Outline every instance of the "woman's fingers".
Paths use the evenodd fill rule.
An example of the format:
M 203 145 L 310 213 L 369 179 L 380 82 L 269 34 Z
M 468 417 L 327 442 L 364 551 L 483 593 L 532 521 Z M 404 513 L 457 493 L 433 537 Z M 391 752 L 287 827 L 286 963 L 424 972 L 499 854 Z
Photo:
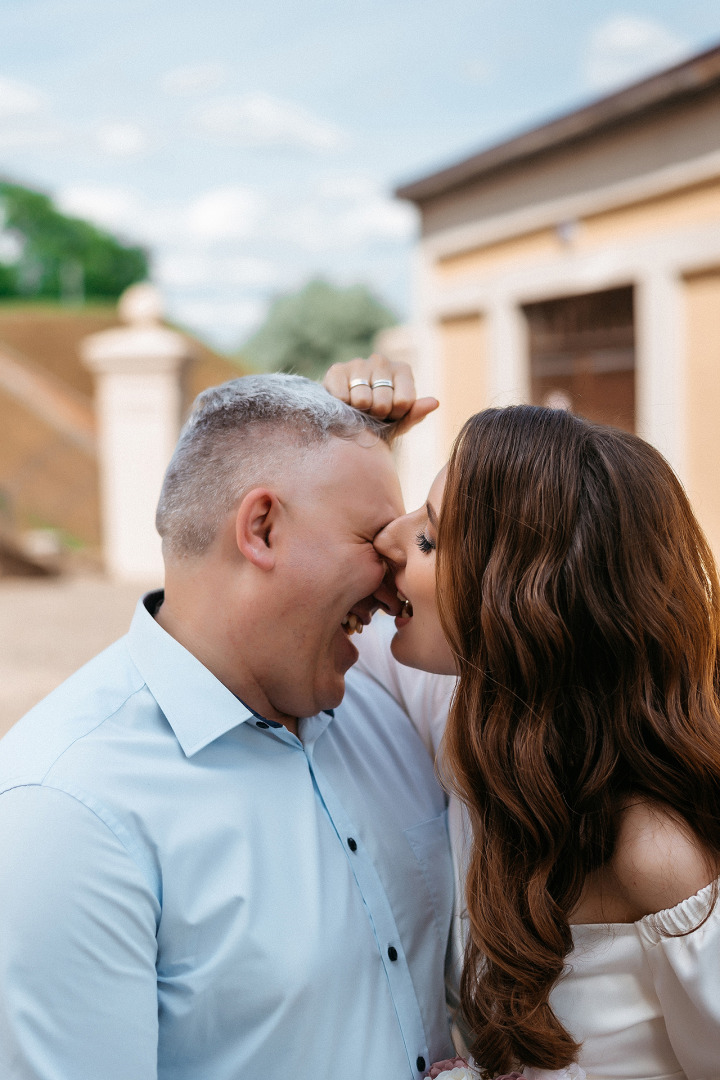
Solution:
M 374 354 L 367 359 L 357 358 L 345 363 L 333 365 L 326 373 L 323 384 L 330 393 L 357 408 L 379 418 L 397 420 L 408 416 L 416 403 L 416 394 L 412 370 L 407 363 L 400 361 L 390 361 L 379 354 Z M 408 426 L 412 426 L 431 410 L 432 406 L 411 422 Z
M 439 401 L 432 397 L 424 397 L 416 400 L 410 409 L 400 420 L 398 424 L 397 433 L 399 435 L 403 434 L 420 422 L 430 413 L 439 408 Z
M 372 405 L 373 395 L 370 383 L 372 374 L 371 361 L 357 358 L 348 362 L 333 364 L 324 375 L 323 384 L 326 390 L 338 398 L 364 411 L 368 411 Z
M 406 415 L 412 408 L 416 400 L 416 392 L 413 373 L 409 365 L 403 362 L 395 362 L 393 376 L 393 387 L 390 411 L 386 414 L 391 420 L 398 420 Z

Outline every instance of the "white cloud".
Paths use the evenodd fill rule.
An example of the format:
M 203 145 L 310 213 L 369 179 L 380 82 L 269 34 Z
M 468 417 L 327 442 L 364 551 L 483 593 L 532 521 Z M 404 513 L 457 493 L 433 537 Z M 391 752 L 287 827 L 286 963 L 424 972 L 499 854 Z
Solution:
M 11 127 L 5 128 L 0 125 L 0 150 L 5 151 L 20 149 L 28 149 L 36 147 L 48 147 L 67 143 L 67 132 L 58 127 L 38 126 L 25 126 L 21 128 Z
M 214 242 L 248 238 L 253 233 L 264 206 L 263 198 L 253 189 L 240 186 L 229 186 L 208 191 L 191 203 L 186 212 L 185 217 L 190 233 L 199 240 L 210 243 Z
M 214 257 L 208 254 L 184 251 L 176 251 L 159 256 L 155 266 L 155 277 L 160 285 L 170 288 L 185 289 L 213 286 L 250 287 L 262 289 L 273 285 L 278 279 L 277 271 L 270 261 L 248 256 L 232 256 Z
M 207 324 L 214 323 L 229 326 L 247 326 L 261 318 L 267 306 L 267 301 L 253 298 L 243 298 L 236 300 L 227 300 L 201 299 L 176 302 L 176 308 L 181 308 L 184 319 L 193 324 Z
M 345 133 L 335 125 L 320 118 L 294 103 L 275 99 L 261 93 L 253 93 L 240 96 L 219 98 L 196 108 L 193 114 L 194 123 L 202 133 L 247 146 L 280 146 L 301 147 L 316 150 L 332 150 L 343 146 L 347 140 Z
M 64 188 L 57 196 L 57 203 L 65 212 L 82 217 L 136 242 L 147 243 L 153 251 L 153 278 L 164 293 L 171 317 L 222 347 L 235 348 L 261 320 L 268 305 L 261 295 L 280 281 L 280 270 L 268 260 L 245 254 L 241 245 L 254 230 L 264 206 L 262 197 L 252 189 L 239 186 L 211 189 L 190 202 L 154 203 L 130 188 L 87 184 Z
M 90 184 L 72 186 L 61 190 L 57 196 L 58 204 L 65 212 L 85 218 L 105 228 L 118 232 L 137 241 L 176 251 L 179 245 L 186 244 L 194 254 L 199 244 L 205 246 L 247 238 L 255 232 L 264 204 L 262 197 L 252 189 L 240 186 L 211 189 L 188 203 L 151 202 L 129 188 Z
M 604 91 L 633 81 L 679 61 L 691 52 L 688 43 L 658 22 L 629 15 L 616 15 L 597 27 L 591 36 L 585 59 L 585 81 L 592 90 Z
M 357 174 L 337 174 L 321 177 L 318 184 L 318 193 L 321 198 L 337 200 L 357 200 L 376 196 L 382 190 L 377 181 L 367 175 Z
M 218 299 L 174 299 L 169 306 L 169 314 L 173 319 L 225 348 L 236 348 L 262 321 L 267 311 L 268 303 L 260 299 L 243 297 L 236 300 Z
M 147 149 L 148 141 L 146 134 L 140 126 L 134 123 L 117 121 L 102 125 L 97 131 L 97 141 L 101 151 L 111 157 L 124 158 L 134 157 L 142 153 Z
M 61 190 L 56 197 L 57 204 L 65 213 L 87 219 L 104 228 L 126 232 L 133 232 L 143 218 L 141 201 L 135 193 L 126 188 L 95 185 L 77 185 Z
M 165 295 L 173 318 L 222 347 L 235 348 L 260 324 L 266 312 L 269 292 L 304 278 L 309 263 L 315 271 L 356 280 L 358 261 L 366 258 L 372 265 L 368 275 L 378 275 L 377 255 L 409 240 L 417 220 L 413 208 L 391 199 L 374 177 L 357 173 L 320 176 L 312 190 L 284 203 L 270 200 L 264 192 L 241 184 L 211 188 L 188 200 L 153 200 L 128 185 L 77 184 L 61 190 L 56 198 L 62 210 L 87 219 L 135 243 L 147 244 L 153 254 L 153 277 Z M 262 240 L 270 251 L 282 249 L 283 257 L 262 258 Z
M 314 252 L 349 246 L 361 247 L 377 242 L 391 241 L 404 242 L 411 238 L 416 229 L 417 215 L 411 206 L 392 199 L 376 181 L 363 175 L 327 176 L 319 182 L 315 198 L 294 207 L 275 222 L 277 231 L 300 246 Z
M 22 116 L 26 116 L 38 113 L 44 105 L 44 97 L 39 90 L 29 84 L 12 79 L 0 76 L 0 120 Z
M 64 134 L 57 125 L 48 122 L 42 115 L 46 108 L 47 102 L 44 94 L 38 89 L 30 84 L 6 77 L 0 75 L 0 150 L 5 151 L 57 144 L 63 139 Z
M 214 62 L 179 67 L 168 72 L 162 77 L 161 84 L 162 90 L 167 94 L 173 96 L 189 96 L 218 90 L 227 82 L 228 73 L 225 64 Z
M 354 244 L 362 244 L 377 240 L 407 241 L 414 235 L 417 220 L 415 211 L 407 204 L 377 195 L 375 198 L 364 201 L 350 208 L 339 220 L 339 228 L 344 241 Z
M 264 194 L 249 186 L 233 185 L 208 190 L 188 202 L 151 202 L 129 187 L 93 184 L 75 185 L 62 189 L 56 197 L 61 209 L 136 241 L 152 245 L 157 251 L 158 273 L 170 287 L 198 286 L 212 278 L 231 286 L 268 288 L 279 280 L 271 263 L 237 250 L 237 243 L 264 236 L 314 253 L 340 250 L 343 246 L 366 247 L 378 242 L 405 243 L 414 235 L 418 218 L 413 208 L 388 196 L 377 182 L 368 176 L 349 174 L 321 178 L 310 198 L 298 198 L 285 207 L 269 205 Z

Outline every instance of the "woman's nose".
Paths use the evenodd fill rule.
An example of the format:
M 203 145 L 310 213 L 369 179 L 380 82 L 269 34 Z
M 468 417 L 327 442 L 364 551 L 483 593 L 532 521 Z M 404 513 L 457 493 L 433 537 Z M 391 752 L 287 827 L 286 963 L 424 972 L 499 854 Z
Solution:
M 375 549 L 382 557 L 394 566 L 404 566 L 406 559 L 406 554 L 403 539 L 403 530 L 402 525 L 406 519 L 398 518 L 391 522 L 378 533 L 373 541 Z

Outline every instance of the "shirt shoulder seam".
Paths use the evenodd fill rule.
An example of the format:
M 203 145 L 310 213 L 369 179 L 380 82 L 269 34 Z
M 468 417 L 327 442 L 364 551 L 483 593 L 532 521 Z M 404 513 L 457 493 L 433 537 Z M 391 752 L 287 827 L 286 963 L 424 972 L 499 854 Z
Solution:
M 93 726 L 79 734 L 64 747 L 52 761 L 39 781 L 39 785 L 44 785 L 51 772 L 74 745 L 79 741 L 85 738 L 114 716 L 126 705 L 128 701 L 143 689 L 147 685 L 143 679 L 143 682 L 129 693 L 113 710 L 103 715 Z
M 0 795 L 23 788 L 35 788 L 41 790 L 54 791 L 69 798 L 86 809 L 109 831 L 135 866 L 159 904 L 161 900 L 148 872 L 143 865 L 143 861 L 135 850 L 132 841 L 120 834 L 126 831 L 120 822 L 115 822 L 115 816 L 101 804 L 92 805 L 88 798 L 81 792 L 43 781 L 35 781 L 19 782 L 5 788 Z

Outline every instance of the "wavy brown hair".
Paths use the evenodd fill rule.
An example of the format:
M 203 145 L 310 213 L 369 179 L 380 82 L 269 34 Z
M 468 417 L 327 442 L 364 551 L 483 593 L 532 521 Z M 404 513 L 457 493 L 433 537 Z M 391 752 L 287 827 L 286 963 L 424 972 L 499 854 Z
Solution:
M 446 733 L 444 764 L 451 782 L 468 808 L 474 832 L 466 887 L 470 930 L 462 983 L 462 1000 L 474 1057 L 490 1076 L 522 1065 L 556 1070 L 576 1060 L 579 1047 L 551 1009 L 549 997 L 573 945 L 569 917 L 580 898 L 587 876 L 607 862 L 613 853 L 620 810 L 630 797 L 656 799 L 690 827 L 714 864 L 720 854 L 719 585 L 712 555 L 677 477 L 659 453 L 637 436 L 588 423 L 564 411 L 522 405 L 479 413 L 465 423 L 449 462 L 438 536 L 438 597 L 443 628 L 457 656 L 460 678 Z

